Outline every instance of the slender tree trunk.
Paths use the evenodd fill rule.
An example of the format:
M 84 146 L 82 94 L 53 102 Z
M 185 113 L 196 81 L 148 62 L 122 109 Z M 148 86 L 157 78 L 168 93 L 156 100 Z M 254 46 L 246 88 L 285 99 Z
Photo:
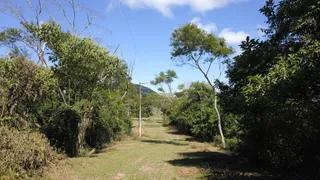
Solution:
M 211 62 L 208 68 L 207 72 L 204 72 L 200 65 L 199 66 L 199 61 L 200 57 L 197 59 L 193 57 L 192 58 L 194 61 L 195 65 L 192 67 L 195 67 L 200 70 L 200 71 L 204 76 L 211 87 L 213 91 L 214 99 L 214 108 L 217 114 L 218 122 L 219 133 L 220 133 L 222 144 L 224 149 L 226 147 L 225 142 L 225 140 L 223 132 L 221 123 L 221 119 L 219 111 L 217 107 L 217 99 L 215 83 L 214 85 L 210 80 L 208 76 L 208 73 L 210 69 L 212 63 Z
M 221 119 L 219 111 L 217 107 L 217 98 L 216 91 L 215 87 L 213 87 L 214 97 L 214 108 L 217 114 L 218 122 L 218 126 L 220 134 L 223 147 L 224 148 L 226 148 L 224 135 L 223 132 L 221 123 Z
M 127 93 L 127 89 L 122 96 L 121 99 L 121 101 L 124 99 Z

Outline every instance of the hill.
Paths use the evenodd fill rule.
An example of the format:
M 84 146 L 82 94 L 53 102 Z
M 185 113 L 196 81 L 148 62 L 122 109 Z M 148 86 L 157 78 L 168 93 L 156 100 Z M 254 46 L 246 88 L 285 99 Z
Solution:
M 141 92 L 142 96 L 146 96 L 153 93 L 157 93 L 156 92 L 149 88 L 145 86 L 141 85 Z M 135 84 L 136 87 L 138 92 L 139 92 L 139 84 Z

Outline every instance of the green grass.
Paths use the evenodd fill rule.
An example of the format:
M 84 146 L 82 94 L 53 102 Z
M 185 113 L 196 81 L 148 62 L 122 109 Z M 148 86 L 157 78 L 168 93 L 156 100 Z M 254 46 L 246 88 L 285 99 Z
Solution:
M 175 133 L 167 127 L 163 126 L 159 120 L 143 121 L 143 132 L 141 140 L 137 136 L 137 123 L 135 120 L 132 137 L 120 142 L 116 142 L 99 152 L 88 157 L 69 158 L 62 161 L 56 166 L 45 173 L 45 179 L 141 179 L 145 180 L 152 179 L 202 179 L 206 178 L 211 179 L 218 172 L 219 174 L 215 177 L 229 177 L 223 173 L 229 167 L 228 163 L 234 164 L 235 161 L 229 156 L 217 148 L 207 143 L 192 142 L 186 141 L 189 137 Z M 247 170 L 233 168 L 236 175 L 243 172 L 247 172 Z M 252 175 L 256 174 L 248 172 Z

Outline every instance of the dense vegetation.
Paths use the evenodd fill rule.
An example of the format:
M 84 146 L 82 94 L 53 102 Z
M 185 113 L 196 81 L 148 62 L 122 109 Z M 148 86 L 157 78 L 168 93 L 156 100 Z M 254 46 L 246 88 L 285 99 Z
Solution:
M 217 117 L 216 113 L 212 107 L 214 106 L 214 100 L 212 97 L 212 91 L 210 86 L 204 83 L 195 82 L 190 85 L 190 87 L 176 93 L 176 99 L 172 108 L 168 115 L 170 116 L 171 125 L 175 126 L 179 130 L 184 133 L 190 134 L 194 136 L 197 140 L 204 141 L 211 141 L 222 142 L 218 136 L 219 132 L 218 130 Z M 236 130 L 236 127 L 229 127 L 234 126 L 235 122 L 232 117 L 224 118 L 223 125 L 225 130 L 225 134 L 228 139 L 228 141 L 231 140 Z M 228 144 L 231 145 L 231 143 Z
M 150 84 L 157 86 L 161 93 L 157 94 L 146 87 L 142 87 L 142 117 L 150 117 L 155 108 L 160 109 L 165 123 L 169 123 L 183 133 L 189 134 L 199 141 L 215 142 L 231 152 L 240 156 L 256 166 L 261 166 L 280 172 L 292 172 L 319 173 L 320 161 L 320 110 L 320 2 L 316 0 L 284 0 L 277 2 L 270 0 L 259 10 L 267 19 L 268 28 L 262 30 L 265 34 L 263 40 L 248 38 L 240 44 L 241 54 L 231 58 L 234 50 L 226 44 L 224 39 L 208 33 L 191 22 L 174 30 L 171 37 L 172 59 L 180 66 L 189 66 L 199 71 L 207 82 L 193 82 L 188 87 L 179 86 L 175 92 L 172 82 L 179 77 L 174 70 L 161 71 Z M 16 13 L 21 24 L 20 28 L 5 27 L 0 33 L 0 44 L 9 48 L 9 53 L 1 55 L 0 62 L 0 179 L 21 179 L 33 176 L 65 154 L 71 157 L 78 156 L 81 149 L 100 149 L 104 144 L 118 140 L 131 133 L 131 118 L 139 115 L 139 86 L 131 83 L 131 72 L 124 60 L 116 56 L 90 38 L 78 34 L 74 25 L 67 31 L 59 23 L 52 20 L 40 22 L 41 6 L 35 20 L 26 21 L 21 14 Z M 226 74 L 229 82 L 225 83 L 209 75 L 212 65 L 218 61 L 227 67 Z
M 264 40 L 247 38 L 240 46 L 242 50 L 241 54 L 231 59 L 221 56 L 222 50 L 218 39 L 213 38 L 210 42 L 203 37 L 214 37 L 190 23 L 175 30 L 172 35 L 173 59 L 178 55 L 180 63 L 190 65 L 200 70 L 202 74 L 207 75 L 198 61 L 200 55 L 204 56 L 205 63 L 210 63 L 212 58 L 224 62 L 227 66 L 226 73 L 230 83 L 225 84 L 216 79 L 208 81 L 209 85 L 201 83 L 194 83 L 186 89 L 176 94 L 174 106 L 169 113 L 172 124 L 182 131 L 193 135 L 200 140 L 211 141 L 220 141 L 216 136 L 220 134 L 217 130 L 218 122 L 217 113 L 213 111 L 215 95 L 210 94 L 210 86 L 220 90 L 218 94 L 219 109 L 222 114 L 222 124 L 227 140 L 227 146 L 234 152 L 246 158 L 257 165 L 266 166 L 274 170 L 302 172 L 303 171 L 318 172 L 317 168 L 320 164 L 320 157 L 318 144 L 320 139 L 319 109 L 320 105 L 320 66 L 319 61 L 320 3 L 316 0 L 307 1 L 297 0 L 284 0 L 277 3 L 271 0 L 266 2 L 265 6 L 259 10 L 266 16 L 269 27 L 262 30 L 265 34 Z M 181 56 L 185 57 L 185 61 L 181 61 Z M 214 51 L 209 50 L 213 47 Z
M 278 169 L 294 169 L 303 167 L 310 170 L 310 167 L 320 167 L 319 150 L 316 144 L 320 139 L 319 112 L 320 102 L 319 95 L 320 89 L 319 38 L 320 6 L 319 1 L 284 0 L 277 4 L 269 0 L 264 7 L 260 10 L 268 19 L 269 28 L 265 29 L 267 39 L 263 41 L 248 38 L 241 46 L 243 53 L 235 58 L 230 64 L 227 73 L 230 80 L 230 85 L 222 87 L 222 101 L 227 112 L 238 115 L 243 133 L 241 137 L 241 151 L 256 162 L 266 164 Z
M 131 120 L 130 107 L 137 109 L 137 105 L 133 104 L 139 98 L 135 87 L 130 81 L 127 65 L 124 61 L 113 55 L 105 48 L 95 43 L 92 39 L 81 37 L 69 31 L 63 31 L 58 23 L 50 20 L 40 24 L 38 21 L 21 21 L 22 28 L 5 28 L 0 34 L 0 43 L 9 48 L 9 54 L 0 58 L 0 89 L 1 95 L 0 108 L 1 148 L 0 153 L 1 175 L 0 179 L 26 178 L 33 175 L 38 170 L 56 160 L 58 155 L 52 149 L 72 157 L 77 156 L 82 148 L 100 148 L 106 143 L 120 139 L 131 132 Z M 41 47 L 40 54 L 35 51 L 39 59 L 40 64 L 34 60 L 34 54 L 27 50 L 37 50 Z M 26 41 L 30 43 L 26 46 Z

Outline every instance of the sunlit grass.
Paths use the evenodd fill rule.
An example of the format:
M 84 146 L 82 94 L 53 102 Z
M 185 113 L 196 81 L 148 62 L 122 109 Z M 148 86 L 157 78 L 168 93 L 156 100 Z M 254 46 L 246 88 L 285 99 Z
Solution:
M 134 120 L 133 125 L 132 137 L 126 139 L 120 142 L 115 142 L 99 152 L 88 157 L 71 158 L 61 161 L 59 165 L 50 169 L 46 174 L 46 179 L 141 179 L 145 180 L 152 179 L 196 179 L 211 178 L 212 172 L 224 173 L 228 172 L 227 163 L 233 161 L 229 156 L 217 148 L 207 143 L 191 142 L 187 141 L 188 136 L 173 133 L 172 129 L 166 126 L 162 126 L 161 121 L 155 120 L 143 121 L 143 128 L 141 140 L 137 135 L 137 120 Z M 242 170 L 235 170 L 235 174 Z M 216 165 L 218 168 L 211 168 Z

